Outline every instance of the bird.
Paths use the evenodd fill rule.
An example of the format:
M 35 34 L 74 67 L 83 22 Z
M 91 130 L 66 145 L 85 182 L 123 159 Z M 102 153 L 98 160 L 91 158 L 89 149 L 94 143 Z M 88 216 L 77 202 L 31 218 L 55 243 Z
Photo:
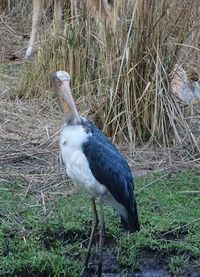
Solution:
M 33 7 L 32 16 L 32 28 L 30 36 L 29 44 L 28 44 L 26 52 L 25 57 L 26 60 L 30 59 L 33 55 L 37 43 L 36 42 L 36 37 L 39 27 L 40 22 L 43 16 L 43 10 L 44 6 L 47 6 L 47 3 L 52 1 L 36 0 L 32 0 Z M 114 23 L 114 17 L 115 19 L 114 10 L 114 0 L 90 0 L 90 5 L 95 7 L 95 9 L 100 11 L 104 14 L 109 18 L 110 22 Z M 53 7 L 54 13 L 53 13 L 55 29 L 56 33 L 58 33 L 60 29 L 61 25 L 63 9 L 64 2 L 68 2 L 67 1 L 61 0 L 55 0 L 54 3 Z
M 121 218 L 121 223 L 126 231 L 133 233 L 140 230 L 140 225 L 139 221 L 136 201 L 133 187 L 134 181 L 132 173 L 127 161 L 117 148 L 90 119 L 80 116 L 73 98 L 70 85 L 71 77 L 66 71 L 57 71 L 52 74 L 51 78 L 53 85 L 59 96 L 64 116 L 64 125 L 61 131 L 59 141 L 62 158 L 66 167 L 66 172 L 76 185 L 88 192 L 91 198 L 93 216 L 92 225 L 92 229 L 88 245 L 88 248 L 83 269 L 82 276 L 87 272 L 91 249 L 93 240 L 98 224 L 100 223 L 100 228 L 99 232 L 100 236 L 99 245 L 99 260 L 97 272 L 98 276 L 102 276 L 102 266 L 103 250 L 105 231 L 104 215 L 103 204 L 106 202 L 118 212 Z M 99 198 L 100 207 L 99 218 L 97 213 L 96 202 L 96 198 Z

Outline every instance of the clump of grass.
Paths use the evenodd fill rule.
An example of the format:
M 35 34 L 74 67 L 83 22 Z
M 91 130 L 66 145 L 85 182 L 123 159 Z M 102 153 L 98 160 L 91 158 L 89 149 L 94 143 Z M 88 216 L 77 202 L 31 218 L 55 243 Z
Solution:
M 26 97 L 36 97 L 40 95 L 46 96 L 45 92 L 49 84 L 49 76 L 51 72 L 60 69 L 68 71 L 72 75 L 75 98 L 81 96 L 83 107 L 89 106 L 89 112 L 93 114 L 99 126 L 103 128 L 106 133 L 113 137 L 117 134 L 123 134 L 129 141 L 134 142 L 137 138 L 139 142 L 152 141 L 166 145 L 176 142 L 181 143 L 182 133 L 187 133 L 190 140 L 198 148 L 196 141 L 189 128 L 175 96 L 170 91 L 169 78 L 176 63 L 187 63 L 187 56 L 191 51 L 190 46 L 183 55 L 183 44 L 196 47 L 198 26 L 198 1 L 187 1 L 183 3 L 176 0 L 168 1 L 139 1 L 135 0 L 124 3 L 118 0 L 116 10 L 120 18 L 115 25 L 102 18 L 94 18 L 83 4 L 77 8 L 72 7 L 64 24 L 64 30 L 62 34 L 56 37 L 52 37 L 50 29 L 41 36 L 43 42 L 40 43 L 37 55 L 30 70 L 23 79 L 20 88 L 21 94 Z

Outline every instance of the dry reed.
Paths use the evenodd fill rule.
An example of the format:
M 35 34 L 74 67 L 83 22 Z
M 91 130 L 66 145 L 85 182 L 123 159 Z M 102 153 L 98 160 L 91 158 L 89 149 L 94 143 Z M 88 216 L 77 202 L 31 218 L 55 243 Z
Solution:
M 52 35 L 52 27 L 48 26 L 41 36 L 37 54 L 22 82 L 19 91 L 23 97 L 34 98 L 42 95 L 44 98 L 49 97 L 49 76 L 51 72 L 61 69 L 70 72 L 73 82 L 73 89 L 75 98 L 81 97 L 80 111 L 86 110 L 86 114 L 92 115 L 96 122 L 107 134 L 115 139 L 116 135 L 122 136 L 133 144 L 139 142 L 155 142 L 164 145 L 181 144 L 183 140 L 182 136 L 187 134 L 187 139 L 198 150 L 197 138 L 192 133 L 177 99 L 170 91 L 169 79 L 175 64 L 180 63 L 186 66 L 188 62 L 188 57 L 197 45 L 198 41 L 199 11 L 200 5 L 198 0 L 192 1 L 163 0 L 159 1 L 130 1 L 117 1 L 116 11 L 120 18 L 115 26 L 111 26 L 110 22 L 93 16 L 94 15 L 82 2 L 76 1 L 66 10 L 67 18 L 63 21 L 64 30 L 58 35 Z M 183 45 L 189 45 L 186 51 Z

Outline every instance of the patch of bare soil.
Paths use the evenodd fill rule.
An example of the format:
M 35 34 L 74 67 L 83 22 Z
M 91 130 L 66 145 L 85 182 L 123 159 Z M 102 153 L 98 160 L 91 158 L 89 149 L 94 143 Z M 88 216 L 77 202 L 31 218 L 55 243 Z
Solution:
M 169 265 L 169 257 L 160 253 L 157 251 L 150 248 L 145 248 L 141 251 L 139 259 L 139 269 L 138 273 L 135 273 L 129 276 L 142 277 L 169 277 L 173 275 L 170 273 L 168 263 Z M 197 275 L 200 273 L 200 269 L 198 270 L 194 267 L 190 265 L 185 265 L 184 269 L 178 275 L 178 276 L 185 277 L 190 276 L 195 277 L 200 276 L 200 275 Z
M 134 272 L 130 271 L 127 272 L 127 267 L 123 274 L 123 268 L 121 268 L 115 254 L 112 252 L 112 248 L 106 249 L 103 253 L 103 263 L 102 268 L 103 272 L 102 277 L 169 277 L 173 276 L 169 269 L 169 265 L 170 257 L 162 253 L 147 247 L 144 248 L 140 253 L 137 260 L 138 262 L 138 268 Z M 189 264 L 184 265 L 182 270 L 179 274 L 174 276 L 189 277 L 200 277 L 200 267 L 193 265 Z M 98 255 L 94 255 L 92 258 L 92 264 L 90 264 L 90 271 L 87 276 L 91 276 L 96 277 L 96 270 L 98 266 Z
M 169 265 L 169 257 L 162 254 L 157 251 L 153 250 L 150 248 L 144 248 L 141 252 L 138 258 L 138 270 L 134 271 L 135 272 L 123 273 L 118 273 L 124 271 L 120 268 L 118 263 L 115 257 L 111 254 L 104 254 L 104 259 L 106 259 L 106 263 L 105 261 L 103 265 L 103 270 L 104 272 L 102 276 L 105 277 L 170 277 L 175 275 L 170 274 L 168 263 Z M 199 277 L 200 275 L 200 268 L 195 266 L 187 265 L 185 265 L 183 270 L 177 275 L 176 275 L 174 276 L 186 277 Z M 107 265 L 111 267 L 107 268 Z

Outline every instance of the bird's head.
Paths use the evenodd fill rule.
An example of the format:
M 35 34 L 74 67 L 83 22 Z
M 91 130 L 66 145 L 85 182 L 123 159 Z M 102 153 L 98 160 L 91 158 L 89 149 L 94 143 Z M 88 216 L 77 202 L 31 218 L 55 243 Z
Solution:
M 77 109 L 73 99 L 70 86 L 70 82 L 71 78 L 69 74 L 67 72 L 63 71 L 57 71 L 52 74 L 51 79 L 54 86 L 59 95 L 65 117 L 66 122 L 69 123 L 75 123 L 79 121 L 79 117 Z

